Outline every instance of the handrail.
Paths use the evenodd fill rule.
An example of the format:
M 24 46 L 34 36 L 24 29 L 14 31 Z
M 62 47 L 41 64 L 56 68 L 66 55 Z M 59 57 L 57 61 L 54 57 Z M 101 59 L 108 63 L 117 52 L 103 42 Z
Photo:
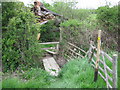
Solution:
M 38 43 L 42 45 L 53 44 L 59 44 L 59 42 L 45 42 L 43 43 Z

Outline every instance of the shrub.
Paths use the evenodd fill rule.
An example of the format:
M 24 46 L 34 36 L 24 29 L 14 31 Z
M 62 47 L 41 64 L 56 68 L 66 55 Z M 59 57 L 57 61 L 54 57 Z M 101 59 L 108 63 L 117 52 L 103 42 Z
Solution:
M 40 53 L 41 51 L 39 50 L 40 48 L 37 43 L 37 39 L 36 39 L 38 31 L 40 30 L 40 25 L 36 23 L 34 14 L 30 12 L 30 10 L 24 6 L 21 6 L 21 3 L 17 4 L 18 5 L 17 7 L 21 8 L 20 10 L 16 8 L 16 10 L 14 9 L 17 13 L 17 15 L 11 18 L 10 19 L 9 21 L 6 29 L 8 29 L 3 33 L 3 37 L 2 41 L 3 45 L 2 44 L 3 52 L 2 60 L 3 66 L 3 71 L 5 71 L 9 70 L 13 71 L 17 69 L 26 69 L 32 66 L 38 67 L 39 66 L 38 61 L 41 54 Z M 5 4 L 7 4 L 6 2 Z M 8 6 L 7 8 L 9 8 Z M 9 13 L 8 11 L 7 13 Z M 4 9 L 3 10 L 4 12 Z

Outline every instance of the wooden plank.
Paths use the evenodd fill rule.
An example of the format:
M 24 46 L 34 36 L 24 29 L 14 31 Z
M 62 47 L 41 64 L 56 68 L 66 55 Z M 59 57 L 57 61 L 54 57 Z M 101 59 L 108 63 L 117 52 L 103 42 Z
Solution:
M 47 57 L 49 58 L 44 58 L 43 61 L 44 67 L 46 71 L 50 73 L 50 75 L 57 76 L 59 71 L 60 71 L 60 68 L 56 62 L 53 57 Z
M 82 49 L 73 44 L 69 42 L 66 42 L 70 45 L 71 45 L 76 48 L 80 50 L 86 54 L 88 52 L 86 52 Z
M 51 54 L 55 54 L 53 55 L 58 54 L 58 52 L 54 52 L 49 50 L 44 50 L 47 52 Z
M 51 69 L 50 71 L 51 67 L 50 64 L 49 64 L 47 59 L 43 59 L 43 63 L 44 67 L 47 72 L 51 72 Z
M 57 48 L 53 47 L 48 47 L 50 48 L 41 48 L 42 50 L 53 49 L 55 50 Z
M 44 43 L 38 43 L 42 45 L 53 44 L 59 44 L 59 42 L 46 42 Z
M 60 71 L 60 68 L 53 57 L 50 57 L 48 60 L 48 61 L 52 68 L 58 71 Z

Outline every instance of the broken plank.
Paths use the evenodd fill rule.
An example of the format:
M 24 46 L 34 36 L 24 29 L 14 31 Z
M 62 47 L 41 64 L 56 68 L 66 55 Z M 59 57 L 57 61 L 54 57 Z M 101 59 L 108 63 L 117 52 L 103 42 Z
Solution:
M 48 50 L 44 50 L 47 52 L 55 55 L 56 54 L 58 53 L 56 52 L 55 52 Z
M 57 76 L 60 70 L 60 69 L 59 65 L 58 65 L 53 57 L 47 57 L 49 58 L 44 58 L 43 61 L 44 66 L 46 71 L 50 73 L 50 75 L 55 76 Z

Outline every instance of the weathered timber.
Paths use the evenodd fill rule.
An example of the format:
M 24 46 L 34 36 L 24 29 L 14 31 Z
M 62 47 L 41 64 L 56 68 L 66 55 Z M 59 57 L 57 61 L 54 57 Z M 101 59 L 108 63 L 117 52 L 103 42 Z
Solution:
M 59 44 L 59 42 L 46 42 L 44 43 L 38 43 L 42 45 L 53 44 Z
M 44 66 L 46 71 L 50 73 L 50 75 L 57 76 L 60 70 L 60 68 L 56 62 L 53 57 L 46 57 L 48 58 L 44 58 L 43 61 Z
M 113 56 L 113 88 L 117 88 L 117 55 L 115 53 Z
M 40 48 L 43 50 L 53 49 L 56 50 L 56 47 L 51 47 L 47 48 Z
M 96 66 L 94 76 L 94 81 L 97 81 L 98 74 L 98 70 L 100 57 L 100 53 L 101 41 L 101 30 L 99 30 L 98 33 L 98 38 L 97 43 L 98 41 L 97 47 L 97 51 L 96 64 L 95 63 Z
M 57 54 L 58 54 L 58 52 L 54 52 L 49 50 L 44 50 L 47 52 L 54 55 Z

